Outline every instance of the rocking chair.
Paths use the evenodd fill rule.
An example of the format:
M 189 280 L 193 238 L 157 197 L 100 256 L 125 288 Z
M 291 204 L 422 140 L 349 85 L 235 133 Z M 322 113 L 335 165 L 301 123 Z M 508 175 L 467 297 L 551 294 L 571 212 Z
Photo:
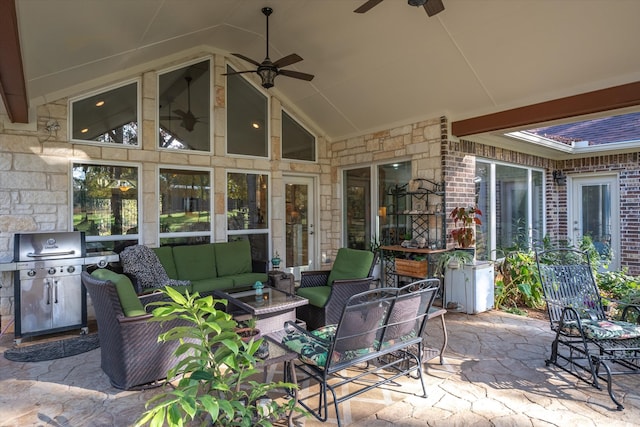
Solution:
M 601 390 L 600 380 L 606 382 L 609 395 L 619 411 L 625 408 L 614 395 L 611 387 L 614 375 L 640 374 L 640 325 L 628 322 L 607 319 L 601 298 L 587 255 L 575 249 L 556 249 L 537 253 L 537 263 L 552 330 L 556 333 L 551 349 L 551 356 L 546 362 L 547 367 L 552 364 Z M 637 306 L 627 306 L 622 313 L 623 320 L 634 311 L 637 316 Z

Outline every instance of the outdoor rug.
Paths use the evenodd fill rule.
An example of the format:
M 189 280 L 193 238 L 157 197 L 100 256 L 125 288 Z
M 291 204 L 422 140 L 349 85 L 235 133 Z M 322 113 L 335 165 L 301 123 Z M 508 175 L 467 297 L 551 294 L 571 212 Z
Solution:
M 20 345 L 5 351 L 4 355 L 6 359 L 18 362 L 36 362 L 57 359 L 71 356 L 83 353 L 99 347 L 98 333 L 93 333 L 54 341 L 25 345 Z

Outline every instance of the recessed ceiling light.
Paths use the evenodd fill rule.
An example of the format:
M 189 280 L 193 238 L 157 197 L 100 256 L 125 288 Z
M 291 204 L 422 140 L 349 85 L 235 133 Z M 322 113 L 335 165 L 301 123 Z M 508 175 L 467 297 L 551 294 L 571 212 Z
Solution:
M 100 107 L 104 105 L 105 103 L 105 101 L 103 100 L 98 101 L 95 105 L 98 107 Z
M 260 129 L 260 123 L 256 122 L 252 122 L 251 125 L 254 129 Z
M 81 133 L 87 133 L 89 129 L 87 128 L 85 128 L 81 130 Z

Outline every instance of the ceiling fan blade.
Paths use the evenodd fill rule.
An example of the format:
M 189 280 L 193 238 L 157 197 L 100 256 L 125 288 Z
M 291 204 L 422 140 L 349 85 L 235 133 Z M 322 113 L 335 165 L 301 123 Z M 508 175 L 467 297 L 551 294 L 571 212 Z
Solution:
M 233 75 L 246 73 L 250 73 L 257 72 L 256 70 L 247 70 L 243 71 L 237 71 L 225 73 L 221 74 L 226 76 L 229 75 Z
M 175 109 L 177 110 L 173 110 L 173 112 L 182 118 L 183 118 L 189 114 L 180 109 Z
M 294 53 L 284 57 L 274 62 L 273 65 L 277 68 L 285 67 L 294 64 L 303 60 L 303 58 L 298 55 Z
M 441 12 L 445 9 L 442 0 L 426 0 L 428 1 L 424 4 L 424 8 L 429 17 L 431 17 Z
M 258 62 L 248 57 L 238 53 L 232 53 L 232 55 L 258 66 L 262 65 Z
M 353 12 L 357 13 L 364 13 L 366 12 L 377 5 L 383 1 L 381 0 L 368 0 L 368 1 L 359 7 Z
M 294 78 L 303 80 L 310 81 L 314 78 L 314 75 L 309 74 L 295 71 L 287 70 L 280 70 L 279 69 L 278 74 Z

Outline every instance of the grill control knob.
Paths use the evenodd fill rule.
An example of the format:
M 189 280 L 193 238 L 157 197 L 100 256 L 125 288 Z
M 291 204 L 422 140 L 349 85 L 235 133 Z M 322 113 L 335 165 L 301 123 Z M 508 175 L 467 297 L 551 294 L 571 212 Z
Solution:
M 68 266 L 67 268 L 67 272 L 70 273 L 76 272 L 75 271 L 75 266 Z
M 27 273 L 28 276 L 31 277 L 35 276 L 36 275 L 36 271 L 34 270 L 29 270 Z
M 48 274 L 52 275 L 56 273 L 56 271 L 55 267 L 50 267 L 48 270 Z

